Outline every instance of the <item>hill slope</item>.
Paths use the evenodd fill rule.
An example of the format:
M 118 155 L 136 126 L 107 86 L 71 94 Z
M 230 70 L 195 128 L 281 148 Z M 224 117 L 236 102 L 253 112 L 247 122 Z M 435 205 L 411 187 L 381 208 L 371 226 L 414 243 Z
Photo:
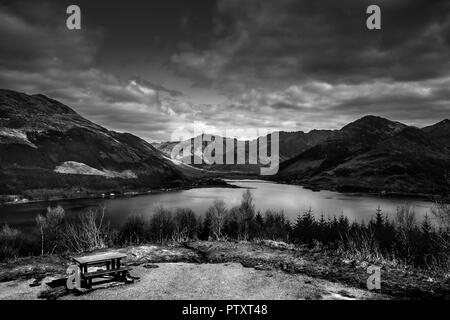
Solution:
M 216 174 L 230 176 L 234 174 L 259 175 L 261 164 L 249 164 L 258 161 L 253 157 L 249 157 L 249 145 L 259 146 L 261 137 L 248 141 L 238 141 L 237 139 L 229 138 L 207 134 L 204 134 L 190 139 L 191 151 L 189 157 L 183 157 L 183 154 L 176 154 L 175 159 L 191 164 L 195 167 L 203 169 L 211 174 L 218 173 Z M 279 152 L 280 162 L 288 160 L 315 145 L 335 135 L 336 130 L 313 130 L 307 133 L 302 131 L 292 132 L 279 132 Z M 202 159 L 204 150 L 211 144 L 214 139 L 221 139 L 223 142 L 223 151 L 216 150 L 217 157 L 223 159 L 224 164 L 215 164 L 209 163 L 207 157 Z M 152 145 L 168 157 L 173 156 L 172 152 L 179 142 L 170 142 L 155 143 Z M 259 151 L 262 155 L 270 154 L 270 142 L 261 144 Z M 245 145 L 245 154 L 239 156 L 237 146 L 238 142 Z M 231 151 L 227 151 L 227 145 L 233 146 Z M 189 145 L 189 139 L 181 143 Z M 231 164 L 229 159 L 234 159 Z
M 309 185 L 319 188 L 332 189 L 343 191 L 373 191 L 391 193 L 406 193 L 446 194 L 450 189 L 449 181 L 450 159 L 444 147 L 431 135 L 425 130 L 407 126 L 401 123 L 374 116 L 367 116 L 345 126 L 332 137 L 327 139 L 323 142 L 282 163 L 278 174 L 274 179 Z
M 26 190 L 80 188 L 109 190 L 120 189 L 151 188 L 176 185 L 186 182 L 186 178 L 177 168 L 149 143 L 131 134 L 111 131 L 87 120 L 68 107 L 59 102 L 42 95 L 29 95 L 7 90 L 0 90 L 0 179 L 2 183 L 0 187 L 0 194 L 19 194 Z
M 435 142 L 441 145 L 446 148 L 446 150 L 450 153 L 450 119 L 446 119 L 434 125 L 423 128 L 422 130 L 435 140 Z

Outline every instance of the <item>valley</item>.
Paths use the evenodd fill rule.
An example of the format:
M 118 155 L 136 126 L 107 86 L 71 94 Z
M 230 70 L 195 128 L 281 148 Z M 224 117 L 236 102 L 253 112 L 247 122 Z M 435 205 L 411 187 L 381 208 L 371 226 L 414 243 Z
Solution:
M 448 119 L 427 127 L 419 128 L 376 116 L 366 116 L 351 123 L 338 130 L 314 130 L 307 132 L 279 132 L 279 169 L 275 175 L 263 176 L 259 175 L 262 164 L 249 156 L 250 145 L 265 146 L 266 150 L 258 150 L 259 154 L 270 154 L 271 142 L 259 144 L 261 137 L 251 141 L 240 141 L 230 138 L 223 138 L 224 144 L 231 143 L 234 147 L 231 157 L 224 147 L 216 150 L 215 158 L 234 158 L 234 164 L 207 162 L 202 158 L 203 152 L 220 136 L 200 135 L 182 143 L 192 143 L 193 147 L 188 158 L 178 157 L 173 158 L 173 150 L 179 142 L 150 143 L 132 134 L 111 131 L 84 118 L 67 106 L 43 95 L 29 95 L 8 90 L 0 90 L 0 193 L 4 202 L 10 199 L 44 200 L 99 197 L 109 194 L 119 195 L 144 194 L 152 191 L 176 190 L 197 187 L 226 186 L 222 178 L 240 179 L 244 178 L 259 179 L 304 186 L 313 190 L 327 190 L 385 195 L 421 197 L 445 196 L 450 193 L 450 123 Z M 244 153 L 236 152 L 239 144 L 244 147 Z

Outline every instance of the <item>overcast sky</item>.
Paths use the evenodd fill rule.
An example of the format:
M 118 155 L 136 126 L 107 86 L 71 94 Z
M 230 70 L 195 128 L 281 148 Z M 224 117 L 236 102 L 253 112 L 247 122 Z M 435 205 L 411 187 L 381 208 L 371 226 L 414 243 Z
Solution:
M 110 129 L 129 132 L 151 141 L 168 140 L 174 130 L 194 124 L 219 133 L 221 129 L 264 128 L 284 131 L 338 128 L 364 115 L 372 114 L 418 126 L 428 125 L 450 117 L 450 1 L 446 0 L 339 0 L 283 0 L 271 1 L 242 0 L 140 1 L 66 0 L 44 1 L 0 0 L 0 87 L 30 93 L 43 93 L 68 105 L 87 118 Z M 369 31 L 366 27 L 366 7 L 371 4 L 380 5 L 382 12 L 382 31 Z M 66 7 L 71 4 L 79 4 L 82 14 L 82 31 L 69 31 L 66 27 Z

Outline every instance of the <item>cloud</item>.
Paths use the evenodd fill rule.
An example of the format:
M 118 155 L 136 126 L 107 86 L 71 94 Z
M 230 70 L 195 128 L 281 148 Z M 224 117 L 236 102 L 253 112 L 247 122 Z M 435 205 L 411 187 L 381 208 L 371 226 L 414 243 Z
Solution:
M 445 86 L 449 84 L 450 70 L 450 3 L 446 1 L 405 0 L 399 1 L 339 1 L 327 0 L 318 2 L 297 0 L 265 1 L 238 1 L 225 0 L 219 1 L 215 19 L 214 40 L 207 49 L 188 46 L 171 57 L 172 68 L 177 75 L 191 79 L 194 85 L 218 90 L 230 99 L 212 110 L 220 114 L 230 113 L 229 121 L 244 121 L 246 126 L 265 125 L 288 130 L 322 128 L 337 128 L 366 114 L 375 114 L 418 125 L 424 125 L 448 116 L 450 100 Z M 382 31 L 368 31 L 365 25 L 367 5 L 376 3 L 382 8 Z M 226 116 L 218 116 L 206 111 L 202 114 L 219 124 L 226 123 Z
M 215 27 L 216 39 L 208 49 L 183 51 L 173 55 L 171 61 L 178 75 L 190 77 L 197 83 L 224 91 L 232 95 L 239 91 L 245 91 L 250 87 L 263 86 L 286 85 L 293 81 L 312 79 L 337 83 L 348 82 L 357 83 L 380 78 L 398 81 L 422 80 L 447 75 L 450 64 L 449 54 L 450 44 L 450 3 L 446 1 L 405 0 L 401 1 L 374 1 L 382 7 L 382 32 L 374 32 L 367 30 L 365 23 L 368 1 L 341 1 L 325 0 L 318 2 L 302 0 L 261 1 L 251 0 L 245 2 L 224 0 L 219 1 Z
M 55 14 L 56 10 L 54 6 L 46 5 L 38 11 L 40 16 L 28 16 L 30 7 L 17 6 L 10 8 L 0 7 L 0 50 L 0 87 L 12 89 L 32 94 L 42 93 L 59 100 L 73 108 L 82 115 L 95 122 L 115 130 L 131 132 L 149 140 L 167 139 L 169 131 L 177 129 L 195 109 L 180 91 L 169 89 L 159 84 L 155 84 L 140 77 L 135 77 L 126 79 L 96 67 L 98 48 L 102 41 L 103 31 L 97 30 L 90 32 L 69 32 L 55 17 L 65 16 Z
M 85 67 L 91 65 L 97 48 L 97 41 L 101 34 L 101 30 L 97 29 L 91 32 L 70 32 L 66 29 L 65 24 L 55 17 L 64 17 L 63 13 L 57 15 L 54 8 L 47 5 L 37 8 L 35 3 L 25 7 L 19 6 L 22 11 L 17 12 L 17 8 L 11 7 L 7 8 L 0 6 L 0 46 L 1 53 L 0 62 L 1 67 L 7 67 L 30 71 L 39 71 L 43 69 L 60 68 L 64 67 L 68 70 L 75 68 Z M 39 13 L 34 16 L 28 13 L 34 8 Z
M 95 21 L 89 21 L 89 27 L 76 32 L 68 31 L 61 21 L 66 8 L 58 2 L 33 4 L 14 1 L 0 8 L 0 87 L 33 93 L 42 93 L 65 103 L 90 120 L 114 130 L 130 132 L 149 140 L 168 140 L 174 130 L 194 124 L 215 132 L 233 129 L 270 129 L 286 131 L 339 128 L 363 115 L 374 114 L 420 126 L 427 125 L 448 117 L 450 102 L 450 2 L 441 0 L 356 1 L 350 0 L 337 1 L 323 0 L 319 2 L 302 0 L 257 1 L 218 0 L 206 18 L 203 12 L 201 22 L 192 15 L 180 15 L 180 22 L 174 29 L 161 31 L 161 38 L 168 39 L 161 50 L 166 56 L 166 65 L 154 66 L 162 58 L 150 50 L 151 46 L 136 37 L 135 30 L 121 29 L 102 19 L 102 28 L 95 27 Z M 365 10 L 373 1 L 382 7 L 382 31 L 370 32 L 365 27 Z M 204 89 L 206 103 L 192 102 L 183 86 L 171 86 L 184 83 Z M 145 72 L 149 65 L 159 73 Z M 123 38 L 127 32 L 136 42 Z M 162 25 L 167 25 L 166 16 L 161 16 Z M 111 32 L 122 32 L 117 40 Z M 217 99 L 206 99 L 207 92 Z M 140 10 L 131 5 L 126 10 Z M 125 67 L 115 66 L 123 61 Z M 144 61 L 132 58 L 147 57 Z M 152 36 L 159 36 L 153 28 Z
M 447 118 L 450 111 L 450 77 L 445 78 L 419 81 L 402 82 L 388 81 L 374 81 L 361 84 L 336 84 L 320 81 L 309 81 L 280 90 L 261 89 L 248 91 L 219 107 L 223 110 L 227 110 L 234 115 L 238 113 L 244 118 L 253 119 L 246 122 L 248 124 L 256 125 L 284 130 L 309 130 L 318 128 L 325 129 L 339 128 L 351 121 L 368 114 L 380 115 L 392 119 L 420 126 L 429 124 L 438 119 Z M 214 109 L 215 113 L 221 114 L 226 113 Z M 210 118 L 218 118 L 210 114 Z

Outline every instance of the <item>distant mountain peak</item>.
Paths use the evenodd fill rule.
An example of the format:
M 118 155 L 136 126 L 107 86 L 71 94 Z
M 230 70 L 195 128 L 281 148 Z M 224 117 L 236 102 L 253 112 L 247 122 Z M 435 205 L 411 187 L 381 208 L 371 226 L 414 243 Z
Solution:
M 33 113 L 34 114 L 39 113 L 43 114 L 47 113 L 51 115 L 59 114 L 64 115 L 78 115 L 75 111 L 69 107 L 58 101 L 50 98 L 42 94 L 29 95 L 25 93 L 18 92 L 6 89 L 0 89 L 0 107 L 2 110 L 11 112 L 15 114 L 17 112 L 25 114 Z
M 359 139 L 372 137 L 377 140 L 389 137 L 394 135 L 398 133 L 408 126 L 396 121 L 392 121 L 388 119 L 378 116 L 368 115 L 348 124 L 341 129 L 340 132 L 341 137 L 348 138 L 354 138 Z
M 436 123 L 436 124 L 431 125 L 423 128 L 423 130 L 429 132 L 441 129 L 450 127 L 450 121 L 449 119 L 445 119 L 441 121 Z
M 436 125 L 443 124 L 441 125 L 446 125 L 450 124 L 450 119 L 445 119 L 441 121 L 436 124 Z
M 399 122 L 390 120 L 386 118 L 380 116 L 370 115 L 366 115 L 361 118 L 356 120 L 352 122 L 347 125 L 348 126 L 355 124 L 359 124 L 363 123 L 368 124 L 392 124 L 399 125 L 405 127 L 407 126 Z

